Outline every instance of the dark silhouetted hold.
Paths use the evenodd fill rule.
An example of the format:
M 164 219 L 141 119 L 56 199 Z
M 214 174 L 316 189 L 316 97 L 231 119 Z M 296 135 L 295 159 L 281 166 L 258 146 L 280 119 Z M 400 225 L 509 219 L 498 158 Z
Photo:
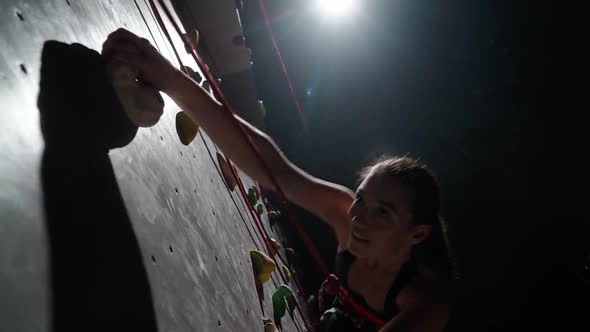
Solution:
M 43 47 L 38 103 L 45 146 L 41 172 L 45 213 L 50 246 L 52 317 L 53 331 L 157 331 L 151 292 L 141 252 L 119 190 L 108 154 L 110 148 L 121 147 L 131 142 L 137 131 L 124 113 L 107 76 L 102 58 L 98 53 L 79 44 L 70 45 L 55 41 L 47 41 Z
M 177 113 L 175 121 L 177 134 L 180 140 L 183 145 L 189 145 L 194 139 L 198 133 L 199 127 L 183 112 Z
M 103 60 L 98 53 L 79 44 L 70 45 L 54 41 L 47 41 L 43 47 L 40 90 L 38 104 L 41 114 L 41 129 L 47 146 L 58 146 L 63 149 L 72 148 L 106 152 L 108 149 L 122 147 L 128 144 L 134 138 L 138 128 L 132 124 L 123 110 L 116 96 L 106 72 Z
M 271 211 L 267 213 L 269 214 L 268 215 L 270 226 L 273 227 L 278 224 L 282 217 L 282 215 L 280 211 Z

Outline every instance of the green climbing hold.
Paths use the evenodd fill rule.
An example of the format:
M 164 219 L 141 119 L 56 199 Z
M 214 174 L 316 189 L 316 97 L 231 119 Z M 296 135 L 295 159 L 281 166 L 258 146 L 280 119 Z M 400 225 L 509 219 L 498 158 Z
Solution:
M 247 195 L 248 195 L 248 198 L 252 206 L 256 205 L 256 204 L 258 200 L 255 189 L 253 187 L 249 187 Z
M 281 284 L 272 296 L 273 311 L 274 315 L 274 320 L 277 327 L 282 330 L 281 323 L 281 319 L 287 311 L 288 306 L 286 298 L 294 293 L 292 291 L 287 285 Z
M 292 294 L 286 297 L 287 306 L 289 311 L 290 318 L 291 317 L 293 320 L 294 316 L 294 311 L 296 307 L 296 302 L 295 298 L 293 294 Z

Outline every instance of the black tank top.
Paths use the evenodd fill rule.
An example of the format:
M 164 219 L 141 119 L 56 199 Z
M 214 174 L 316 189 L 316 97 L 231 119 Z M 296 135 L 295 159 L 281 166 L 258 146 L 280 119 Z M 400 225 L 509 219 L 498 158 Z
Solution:
M 343 286 L 347 289 L 354 300 L 362 306 L 385 322 L 389 321 L 399 313 L 399 309 L 396 303 L 397 296 L 403 288 L 417 273 L 417 266 L 412 260 L 408 261 L 401 269 L 387 294 L 383 313 L 378 312 L 371 308 L 366 301 L 361 295 L 350 289 L 347 278 L 349 269 L 355 258 L 348 250 L 337 254 L 335 262 L 335 274 L 340 280 Z M 335 317 L 336 320 L 350 320 L 351 322 L 344 324 L 334 322 L 329 325 L 333 326 L 338 328 L 324 328 L 323 331 L 328 332 L 342 331 L 367 332 L 373 332 L 377 330 L 377 326 L 371 322 L 359 320 L 355 313 L 347 313 L 342 314 L 343 317 Z M 334 307 L 340 310 L 344 307 L 335 301 Z M 343 327 L 346 325 L 351 325 L 348 327 Z

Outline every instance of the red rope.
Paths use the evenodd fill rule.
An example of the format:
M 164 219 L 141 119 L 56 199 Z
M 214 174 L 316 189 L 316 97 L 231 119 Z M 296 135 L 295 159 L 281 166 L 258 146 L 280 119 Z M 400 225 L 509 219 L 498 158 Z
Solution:
M 286 208 L 288 215 L 302 237 L 305 243 L 324 275 L 328 275 L 329 271 L 323 262 L 317 250 L 307 234 L 295 218 L 293 213 L 287 202 L 286 197 L 266 162 L 264 160 L 258 148 L 250 136 L 235 118 L 227 101 L 221 91 L 216 81 L 208 70 L 203 61 L 198 55 L 195 49 L 190 48 L 192 56 L 209 82 L 217 99 L 222 103 L 224 109 L 224 113 L 230 118 L 232 123 L 245 139 L 247 143 L 253 151 L 255 156 L 281 197 Z M 361 306 L 355 303 L 344 287 L 340 286 L 340 297 L 347 303 L 362 317 L 375 323 L 380 327 L 384 322 Z M 249 201 L 248 197 L 241 181 L 237 181 L 240 192 L 247 205 L 259 231 L 266 236 L 265 243 L 267 250 L 271 251 L 270 243 L 267 241 L 269 237 L 253 207 Z M 184 66 L 175 48 L 171 38 L 155 4 L 153 0 L 149 0 L 151 7 L 158 22 L 165 34 L 172 47 L 182 69 L 184 70 Z M 173 18 L 163 0 L 158 1 L 177 33 L 181 36 L 185 46 L 191 45 Z M 311 330 L 301 309 L 297 301 L 295 301 L 296 306 L 301 315 L 306 328 Z M 279 272 L 284 282 L 287 283 L 281 268 Z M 236 179 L 240 179 L 234 171 L 230 166 L 232 173 Z M 277 256 L 284 262 L 281 256 Z
M 271 22 L 267 14 L 265 5 L 263 0 L 258 0 L 258 4 L 262 15 L 267 32 L 272 43 L 273 47 L 281 68 L 282 73 L 288 85 L 290 93 L 292 97 L 297 110 L 304 130 L 307 130 L 307 124 L 306 119 L 301 107 L 293 84 L 290 78 L 277 43 L 273 32 Z
M 256 217 L 254 218 L 255 222 L 259 228 L 263 235 L 267 240 L 270 239 L 270 236 L 266 230 L 259 216 L 256 213 Z M 237 180 L 237 184 L 241 187 L 240 192 L 245 192 L 242 181 L 237 175 L 232 168 L 232 174 Z M 304 291 L 298 282 L 294 277 L 293 280 L 296 285 L 298 291 L 302 297 L 306 298 Z M 289 266 L 288 261 L 287 263 L 277 250 L 271 249 L 274 251 L 269 251 L 269 253 L 275 251 L 280 260 L 283 265 Z M 251 211 L 254 211 L 256 208 L 252 207 L 248 199 L 245 199 Z M 284 277 L 281 269 L 280 274 Z M 287 283 L 285 278 L 282 279 Z
M 257 155 L 260 156 L 259 152 L 249 136 L 236 120 L 216 81 L 212 76 L 194 49 L 190 48 L 192 55 L 210 83 L 215 94 L 222 103 L 227 114 L 231 117 L 232 121 L 242 132 Z M 266 246 L 269 253 L 272 252 L 271 246 L 268 235 L 262 226 L 258 216 L 248 199 L 248 197 L 241 181 L 237 181 L 242 196 L 246 203 L 253 218 L 255 219 L 258 230 L 266 236 L 264 240 Z M 149 0 L 150 4 L 158 22 L 172 47 L 182 69 L 184 72 L 184 67 L 165 25 L 153 0 Z M 162 0 L 159 0 L 160 5 L 178 34 L 182 37 L 184 43 L 187 45 L 188 41 L 179 28 L 168 9 Z M 306 318 L 297 300 L 295 304 L 301 316 L 307 330 L 312 331 L 308 323 Z M 281 268 L 277 268 L 285 284 L 289 283 Z M 239 179 L 232 166 L 230 168 L 235 178 Z M 282 261 L 282 257 L 279 254 L 279 257 Z
M 268 240 L 270 237 L 264 228 L 255 209 L 251 204 L 249 200 L 243 184 L 233 168 L 230 167 L 232 174 L 237 180 L 238 188 L 248 207 L 249 212 L 254 220 L 259 232 L 265 237 L 264 244 L 267 248 L 268 253 L 272 253 L 272 249 Z M 192 49 L 192 54 L 205 75 L 206 79 L 210 82 L 215 94 L 218 95 L 223 105 L 228 105 L 221 91 L 217 85 L 216 81 L 212 76 L 210 72 L 206 70 L 206 67 L 196 52 Z M 184 72 L 184 66 L 173 44 L 172 40 L 156 7 L 152 0 L 149 0 L 159 24 L 163 27 L 163 30 L 168 40 L 172 46 L 176 55 L 180 65 Z M 170 21 L 179 34 L 184 37 L 179 28 L 174 21 L 170 13 L 164 3 L 160 0 L 160 4 L 167 15 Z M 249 139 L 250 139 L 249 135 L 244 130 L 243 134 Z M 243 129 L 236 120 L 234 121 L 239 127 L 243 132 Z M 279 256 L 283 263 L 285 263 L 281 256 Z M 227 107 L 230 113 L 232 110 Z M 231 114 L 233 120 L 233 111 Z M 251 142 L 254 148 L 256 146 Z M 285 277 L 283 281 L 287 281 Z
M 340 285 L 339 288 L 338 299 L 343 302 L 344 305 L 348 305 L 361 316 L 365 319 L 371 321 L 376 324 L 379 328 L 383 326 L 385 322 L 376 316 L 354 301 L 349 293 L 347 289 Z
M 236 180 L 240 192 L 247 204 L 249 212 L 254 220 L 260 234 L 263 234 L 263 241 L 269 255 L 273 250 L 268 240 L 270 238 L 263 226 L 255 209 L 247 198 L 248 197 L 243 184 L 233 168 L 234 167 L 230 167 L 232 174 Z M 172 47 L 184 72 L 184 66 L 174 46 L 171 38 L 168 32 L 164 27 L 163 30 Z M 156 17 L 160 25 L 165 26 L 157 10 L 154 3 L 150 1 L 153 7 L 151 8 L 155 11 Z M 212 87 L 216 84 L 215 80 L 210 73 L 210 72 L 203 70 L 208 81 L 209 80 Z M 172 24 L 177 28 L 170 14 L 164 4 L 161 1 L 160 3 Z M 200 65 L 201 69 L 206 67 Z M 218 93 L 222 96 L 220 89 Z M 197 62 L 202 59 L 198 58 Z M 180 36 L 184 36 L 181 32 Z M 177 31 L 179 31 L 178 27 Z M 232 117 L 233 119 L 233 112 Z

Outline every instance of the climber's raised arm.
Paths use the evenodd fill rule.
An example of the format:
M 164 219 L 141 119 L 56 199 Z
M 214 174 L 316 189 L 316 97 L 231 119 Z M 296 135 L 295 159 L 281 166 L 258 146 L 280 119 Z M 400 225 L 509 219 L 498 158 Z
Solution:
M 381 315 L 380 321 L 387 322 L 384 326 L 365 318 L 366 312 L 353 307 L 344 299 L 337 298 L 329 304 L 318 307 L 322 314 L 322 327 L 326 332 L 378 330 L 383 332 L 422 331 L 441 332 L 449 319 L 453 274 L 452 259 L 448 250 L 444 219 L 440 217 L 440 193 L 437 181 L 425 164 L 409 157 L 386 157 L 362 169 L 359 185 L 354 196 L 348 189 L 313 177 L 291 163 L 268 136 L 233 114 L 227 112 L 194 81 L 176 69 L 146 41 L 125 30 L 118 30 L 109 37 L 104 47 L 104 55 L 138 68 L 143 80 L 169 95 L 213 140 L 233 162 L 249 175 L 266 187 L 275 189 L 270 177 L 242 133 L 247 132 L 289 200 L 307 209 L 332 225 L 336 233 L 341 249 L 337 255 L 338 269 L 328 280 L 347 280 L 341 286 L 359 295 L 363 301 L 358 303 L 361 307 Z M 141 50 L 139 54 L 112 54 L 113 44 L 121 40 L 131 41 Z M 364 323 L 359 329 L 358 321 Z
M 344 187 L 315 178 L 297 167 L 287 159 L 270 137 L 235 115 L 230 116 L 223 110 L 223 106 L 210 97 L 197 83 L 177 69 L 167 60 L 145 39 L 141 38 L 126 30 L 120 29 L 111 34 L 103 46 L 103 55 L 116 61 L 124 62 L 138 69 L 143 80 L 170 96 L 193 121 L 195 121 L 232 161 L 243 171 L 266 187 L 272 190 L 276 189 L 268 174 L 245 138 L 236 121 L 252 139 L 260 154 L 289 200 L 315 214 L 331 225 L 335 230 L 341 246 L 347 246 L 350 226 L 346 213 L 352 201 L 352 192 Z M 113 54 L 113 45 L 121 41 L 132 42 L 139 50 L 140 54 L 124 53 Z

